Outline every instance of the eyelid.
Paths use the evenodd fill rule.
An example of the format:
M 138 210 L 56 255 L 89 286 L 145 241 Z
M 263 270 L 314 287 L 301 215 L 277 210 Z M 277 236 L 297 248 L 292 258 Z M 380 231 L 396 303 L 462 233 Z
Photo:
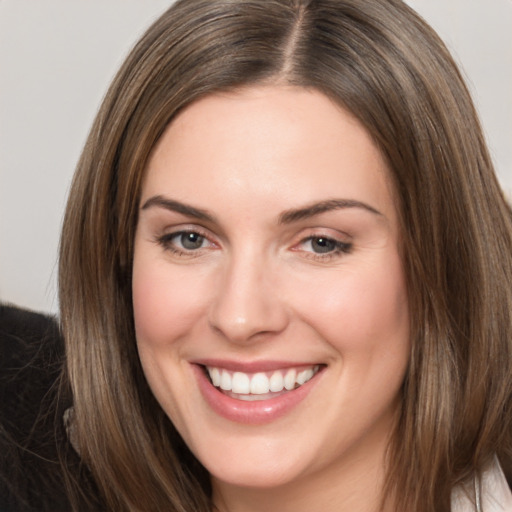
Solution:
M 352 243 L 353 236 L 346 232 L 341 230 L 337 229 L 322 227 L 308 227 L 308 228 L 301 230 L 298 234 L 294 236 L 295 242 L 293 242 L 294 245 L 302 242 L 312 238 L 323 238 L 332 240 L 337 242 L 344 243 Z
M 310 228 L 300 233 L 299 239 L 292 245 L 291 250 L 302 254 L 305 258 L 320 262 L 327 262 L 335 258 L 341 258 L 350 253 L 353 248 L 352 236 L 344 232 L 325 228 Z M 323 253 L 305 249 L 303 244 L 310 243 L 315 239 L 323 239 L 331 241 L 334 245 L 333 250 Z

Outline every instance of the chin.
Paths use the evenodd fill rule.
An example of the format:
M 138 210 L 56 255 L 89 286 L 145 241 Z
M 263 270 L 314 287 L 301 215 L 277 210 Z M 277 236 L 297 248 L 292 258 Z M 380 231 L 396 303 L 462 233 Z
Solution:
M 225 431 L 224 440 L 219 440 L 216 435 L 208 441 L 208 436 L 203 437 L 202 442 L 193 445 L 195 455 L 205 467 L 214 480 L 233 486 L 260 488 L 274 488 L 288 484 L 298 479 L 313 466 L 317 449 L 304 449 L 304 439 L 293 440 L 293 436 L 289 436 L 282 432 L 269 434 L 260 433 L 253 435 L 243 435 Z
M 270 461 L 266 465 L 260 464 L 256 468 L 256 463 L 239 465 L 231 465 L 229 468 L 222 464 L 212 464 L 211 468 L 207 468 L 210 472 L 213 482 L 217 481 L 223 484 L 238 487 L 260 489 L 271 489 L 285 486 L 294 482 L 299 479 L 302 473 L 296 464 L 287 464 L 282 462 Z

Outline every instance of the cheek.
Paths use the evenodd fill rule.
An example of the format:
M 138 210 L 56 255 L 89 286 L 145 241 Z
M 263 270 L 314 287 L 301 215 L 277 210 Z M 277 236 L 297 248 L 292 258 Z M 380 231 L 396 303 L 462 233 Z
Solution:
M 172 267 L 163 258 L 155 258 L 141 250 L 135 252 L 132 282 L 133 309 L 137 343 L 140 360 L 148 383 L 154 395 L 166 413 L 177 426 L 183 427 L 189 403 L 177 398 L 185 396 L 190 392 L 190 388 L 185 386 L 183 356 L 184 344 L 182 340 L 198 327 L 204 306 L 200 299 L 205 283 L 204 279 L 194 279 L 179 267 Z
M 377 263 L 350 269 L 342 269 L 337 273 L 316 280 L 306 299 L 301 301 L 300 306 L 303 315 L 330 344 L 339 350 L 361 353 L 369 349 L 395 350 L 402 352 L 409 342 L 409 319 L 407 293 L 399 256 L 394 254 Z M 307 296 L 302 292 L 303 299 Z
M 132 286 L 134 317 L 137 338 L 139 343 L 164 344 L 177 339 L 194 325 L 204 309 L 208 280 L 191 272 L 184 271 L 179 268 L 173 268 L 165 262 L 155 261 L 136 255 L 134 262 Z

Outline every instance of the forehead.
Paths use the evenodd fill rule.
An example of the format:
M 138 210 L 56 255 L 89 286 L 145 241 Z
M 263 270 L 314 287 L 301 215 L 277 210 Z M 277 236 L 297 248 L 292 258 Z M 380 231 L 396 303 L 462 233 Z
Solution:
M 388 169 L 380 151 L 360 122 L 352 115 L 318 91 L 288 86 L 259 86 L 208 96 L 190 105 L 177 116 L 169 126 L 155 148 L 150 159 L 143 190 L 143 199 L 156 194 L 168 193 L 180 200 L 198 199 L 206 203 L 205 207 L 219 207 L 219 197 L 230 198 L 238 197 L 239 202 L 258 200 L 268 204 L 283 203 L 294 208 L 294 202 L 305 203 L 326 199 L 333 195 L 372 202 L 375 208 L 395 216 Z

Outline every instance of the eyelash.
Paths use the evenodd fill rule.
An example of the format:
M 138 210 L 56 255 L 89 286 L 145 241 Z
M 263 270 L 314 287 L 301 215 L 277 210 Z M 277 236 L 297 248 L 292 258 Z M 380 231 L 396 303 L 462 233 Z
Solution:
M 294 247 L 300 247 L 307 243 L 312 244 L 316 239 L 317 243 L 321 241 L 332 245 L 332 249 L 324 253 L 320 253 L 312 251 L 303 251 L 307 258 L 322 262 L 327 262 L 334 258 L 351 253 L 353 246 L 351 243 L 343 242 L 334 238 L 319 234 L 315 234 L 304 238 Z M 182 230 L 165 234 L 157 238 L 156 241 L 165 250 L 169 251 L 178 256 L 189 257 L 194 257 L 199 255 L 203 246 L 196 249 L 183 249 L 176 246 L 173 240 L 184 235 L 196 235 L 206 241 L 213 245 L 209 240 L 207 235 L 199 230 Z M 291 249 L 298 252 L 300 249 Z
M 298 246 L 302 246 L 306 243 L 311 243 L 316 240 L 317 242 L 321 240 L 333 245 L 331 251 L 323 253 L 319 253 L 311 251 L 305 251 L 306 256 L 307 258 L 322 262 L 327 262 L 334 258 L 339 257 L 343 255 L 348 254 L 352 251 L 353 245 L 350 243 L 341 241 L 331 237 L 318 234 L 311 235 L 303 239 L 299 242 Z
M 188 249 L 178 247 L 173 243 L 173 239 L 186 235 L 197 235 L 204 240 L 209 241 L 208 236 L 204 233 L 196 229 L 182 230 L 165 234 L 157 238 L 156 241 L 165 250 L 169 251 L 178 256 L 189 257 L 195 257 L 202 247 L 195 250 L 191 249 L 187 250 Z

